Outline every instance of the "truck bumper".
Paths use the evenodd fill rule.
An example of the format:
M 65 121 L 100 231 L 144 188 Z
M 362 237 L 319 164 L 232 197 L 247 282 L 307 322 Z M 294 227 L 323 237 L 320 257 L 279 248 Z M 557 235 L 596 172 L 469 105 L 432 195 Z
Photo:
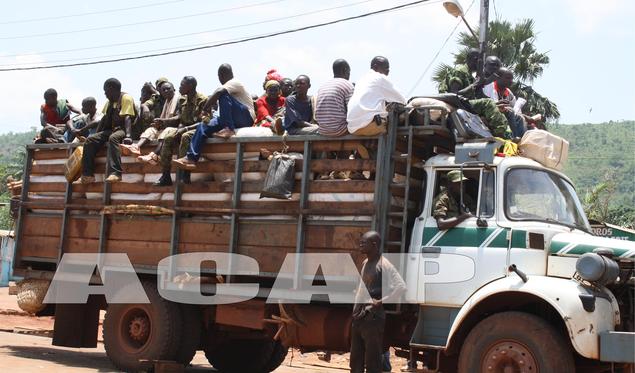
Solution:
M 606 331 L 600 333 L 600 360 L 605 362 L 626 363 L 635 363 L 635 333 L 629 332 L 624 332 Z

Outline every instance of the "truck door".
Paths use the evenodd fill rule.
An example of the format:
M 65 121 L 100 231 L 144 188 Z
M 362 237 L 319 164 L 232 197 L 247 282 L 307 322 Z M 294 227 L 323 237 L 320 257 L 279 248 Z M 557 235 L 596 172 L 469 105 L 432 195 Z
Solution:
M 433 216 L 435 197 L 442 193 L 447 183 L 446 176 L 448 172 L 455 168 L 433 169 L 430 181 L 427 202 L 417 224 L 424 229 L 414 229 L 417 238 L 413 236 L 411 255 L 420 255 L 418 262 L 417 300 L 427 305 L 461 306 L 474 291 L 495 279 L 505 276 L 506 272 L 507 241 L 506 230 L 496 224 L 495 210 L 496 192 L 496 169 L 468 168 L 463 169 L 464 181 L 464 202 L 472 202 L 470 206 L 466 206 L 475 217 L 469 218 L 453 228 L 446 230 L 439 230 L 436 220 Z M 476 215 L 481 217 L 478 224 Z

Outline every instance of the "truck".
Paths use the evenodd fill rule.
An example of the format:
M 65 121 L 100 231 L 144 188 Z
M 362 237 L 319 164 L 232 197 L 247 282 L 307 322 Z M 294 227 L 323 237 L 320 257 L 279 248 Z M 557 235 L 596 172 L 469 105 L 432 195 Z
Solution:
M 18 287 L 18 300 L 41 314 L 55 315 L 53 344 L 72 347 L 96 347 L 100 312 L 104 309 L 103 340 L 106 353 L 116 367 L 125 371 L 147 370 L 160 360 L 188 364 L 197 350 L 203 350 L 211 365 L 224 372 L 270 372 L 280 365 L 291 346 L 304 351 L 349 351 L 352 304 L 331 302 L 333 294 L 314 294 L 320 285 L 337 283 L 342 293 L 354 292 L 360 277 L 309 266 L 302 255 L 344 255 L 359 269 L 363 260 L 358 247 L 359 236 L 372 229 L 380 233 L 382 252 L 393 262 L 408 284 L 404 302 L 388 306 L 384 344 L 411 361 L 422 361 L 431 372 L 520 372 L 633 371 L 635 340 L 634 243 L 594 236 L 570 179 L 561 172 L 520 156 L 498 156 L 493 141 L 458 142 L 453 129 L 456 118 L 445 107 L 423 106 L 418 108 L 394 107 L 389 111 L 387 134 L 371 137 L 273 136 L 235 136 L 228 140 L 209 139 L 203 148 L 204 158 L 191 173 L 191 183 L 176 182 L 174 186 L 152 187 L 160 168 L 123 157 L 124 179 L 119 183 L 96 182 L 86 185 L 64 179 L 65 163 L 78 144 L 28 145 L 17 223 L 14 274 L 25 279 Z M 108 303 L 105 291 L 94 290 L 84 303 L 45 303 L 43 299 L 65 258 L 80 255 L 123 254 L 130 263 L 125 269 L 93 263 L 88 277 L 92 290 L 131 271 L 142 287 L 148 302 Z M 453 228 L 440 231 L 433 215 L 433 202 L 451 170 L 460 170 L 465 177 L 461 198 L 468 193 L 477 204 L 472 216 Z M 284 152 L 295 157 L 293 194 L 290 199 L 259 199 L 272 152 Z M 195 284 L 201 295 L 216 295 L 222 285 L 257 284 L 257 292 L 241 301 L 218 304 L 191 304 L 175 301 L 189 282 Z M 231 270 L 235 264 L 205 259 L 186 272 L 166 266 L 165 258 L 189 254 L 239 254 L 258 263 L 251 271 Z M 363 179 L 322 179 L 317 176 L 335 171 L 362 173 Z M 290 302 L 270 301 L 271 292 L 281 287 L 290 291 Z M 330 152 L 356 152 L 361 158 L 328 159 Z M 104 172 L 105 150 L 97 155 L 97 172 Z

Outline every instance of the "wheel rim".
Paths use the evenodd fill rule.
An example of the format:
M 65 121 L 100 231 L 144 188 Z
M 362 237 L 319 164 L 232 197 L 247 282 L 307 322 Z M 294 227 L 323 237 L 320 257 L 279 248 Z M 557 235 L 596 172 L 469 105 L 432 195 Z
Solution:
M 538 364 L 530 349 L 520 342 L 509 340 L 505 341 L 500 341 L 491 346 L 483 357 L 481 367 L 481 372 L 494 373 L 539 373 Z
M 143 308 L 137 307 L 132 307 L 126 311 L 122 317 L 118 335 L 119 343 L 128 353 L 137 353 L 144 350 L 149 344 L 152 334 L 152 325 L 150 316 Z

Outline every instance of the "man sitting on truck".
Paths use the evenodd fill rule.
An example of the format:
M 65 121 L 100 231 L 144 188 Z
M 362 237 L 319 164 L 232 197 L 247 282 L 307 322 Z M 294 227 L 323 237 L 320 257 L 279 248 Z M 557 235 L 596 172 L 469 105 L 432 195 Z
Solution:
M 312 135 L 318 133 L 318 127 L 314 122 L 313 98 L 307 95 L 308 90 L 311 86 L 310 79 L 307 75 L 299 75 L 295 81 L 295 93 L 287 97 L 285 103 L 285 111 L 284 120 L 278 119 L 275 123 L 274 132 L 281 135 L 286 131 L 290 135 Z
M 55 89 L 51 88 L 44 92 L 45 103 L 40 106 L 40 121 L 43 128 L 40 132 L 38 137 L 35 139 L 35 143 L 61 143 L 65 142 L 64 133 L 68 131 L 72 128 L 72 121 L 70 117 L 71 112 L 79 114 L 81 113 L 65 99 L 58 99 L 58 94 Z
M 469 86 L 474 83 L 478 68 L 478 61 L 480 54 L 479 50 L 471 47 L 466 57 L 466 63 L 457 65 L 449 69 L 445 78 L 439 85 L 438 89 L 439 93 L 456 93 Z
M 434 198 L 433 205 L 433 217 L 437 220 L 438 228 L 442 230 L 446 230 L 454 227 L 468 218 L 473 217 L 476 208 L 476 204 L 468 194 L 463 191 L 463 208 L 460 208 L 459 204 L 461 192 L 461 181 L 465 182 L 469 180 L 462 175 L 460 170 L 452 170 L 446 174 L 447 182 L 446 187 L 441 189 L 438 195 Z
M 350 362 L 350 373 L 364 373 L 366 367 L 366 372 L 382 372 L 383 337 L 386 318 L 383 303 L 388 301 L 395 302 L 406 292 L 406 284 L 392 263 L 382 256 L 379 250 L 381 241 L 380 235 L 375 231 L 369 231 L 362 236 L 359 242 L 360 252 L 368 257 L 363 262 L 361 273 L 361 280 L 356 295 L 352 318 Z M 383 294 L 382 288 L 384 284 L 391 294 Z M 370 299 L 366 298 L 362 287 L 366 288 Z
M 346 117 L 348 103 L 354 91 L 354 85 L 349 81 L 350 75 L 350 67 L 346 60 L 342 59 L 338 59 L 333 62 L 332 67 L 334 78 L 326 82 L 318 91 L 316 100 L 315 117 L 318 123 L 318 131 L 320 135 L 332 137 L 344 136 L 348 133 Z
M 154 112 L 157 106 L 161 108 L 158 114 L 153 113 L 150 125 L 141 134 L 138 143 L 131 145 L 121 145 L 123 152 L 125 148 L 132 155 L 140 156 L 141 149 L 147 142 L 151 141 L 158 140 L 159 136 L 166 127 L 164 124 L 176 115 L 181 97 L 179 93 L 175 92 L 174 86 L 169 82 L 163 82 L 160 87 L 161 102 L 156 97 L 146 101 L 146 104 L 142 105 L 143 110 L 149 110 L 150 106 Z M 145 105 L 150 102 L 152 106 Z
M 192 76 L 185 76 L 180 83 L 179 92 L 181 97 L 177 105 L 176 114 L 169 118 L 162 120 L 162 124 L 165 128 L 159 137 L 159 143 L 154 151 L 147 155 L 138 158 L 140 161 L 152 164 L 160 163 L 162 170 L 162 176 L 155 184 L 155 186 L 167 186 L 172 184 L 170 172 L 173 153 L 180 136 L 189 131 L 195 129 L 198 124 L 205 116 L 203 109 L 207 98 L 204 94 L 197 92 L 197 80 Z
M 66 142 L 73 142 L 76 137 L 86 137 L 95 133 L 98 126 L 103 115 L 103 113 L 97 111 L 96 107 L 97 103 L 95 97 L 85 97 L 82 102 L 82 112 L 83 114 L 73 119 L 73 124 L 71 129 L 64 135 Z
M 108 99 L 102 111 L 104 115 L 101 120 L 96 133 L 88 137 L 84 146 L 82 161 L 82 172 L 81 183 L 91 183 L 95 181 L 94 175 L 95 161 L 96 155 L 100 148 L 108 142 L 109 159 L 107 163 L 106 182 L 117 182 L 121 181 L 121 176 L 123 172 L 121 164 L 121 156 L 119 144 L 123 143 L 132 144 L 131 133 L 131 128 L 133 120 L 136 116 L 136 111 L 134 101 L 131 95 L 121 91 L 121 85 L 120 81 L 114 78 L 106 80 L 103 87 L 105 95 Z
M 227 139 L 232 136 L 236 128 L 249 127 L 254 123 L 254 110 L 252 98 L 240 81 L 234 78 L 232 66 L 226 63 L 221 65 L 218 70 L 218 76 L 221 86 L 207 99 L 204 110 L 208 112 L 212 111 L 212 106 L 217 105 L 219 115 L 209 120 L 196 124 L 196 131 L 185 133 L 180 149 L 180 158 L 173 161 L 176 167 L 187 169 L 192 169 L 200 157 L 202 148 L 207 138 L 214 136 Z
M 468 99 L 475 99 L 484 98 L 488 97 L 483 92 L 483 87 L 491 83 L 498 78 L 498 71 L 502 66 L 501 60 L 496 56 L 488 56 L 485 60 L 483 66 L 483 73 L 477 76 L 476 80 L 471 84 L 459 91 L 458 94 Z
M 488 97 L 495 101 L 499 109 L 506 117 L 513 137 L 522 138 L 526 130 L 527 124 L 534 125 L 541 117 L 540 115 L 536 116 L 529 116 L 522 113 L 521 110 L 522 106 L 516 108 L 518 100 L 511 90 L 514 76 L 512 71 L 506 67 L 502 67 L 497 71 L 498 78 L 493 82 L 483 87 L 483 93 Z
M 375 56 L 371 62 L 371 70 L 358 81 L 353 94 L 349 102 L 347 114 L 347 125 L 348 131 L 352 134 L 362 136 L 374 136 L 386 132 L 387 118 L 386 104 L 393 102 L 401 104 L 405 104 L 406 100 L 393 86 L 392 82 L 387 78 L 389 71 L 389 63 L 388 59 L 382 56 Z

